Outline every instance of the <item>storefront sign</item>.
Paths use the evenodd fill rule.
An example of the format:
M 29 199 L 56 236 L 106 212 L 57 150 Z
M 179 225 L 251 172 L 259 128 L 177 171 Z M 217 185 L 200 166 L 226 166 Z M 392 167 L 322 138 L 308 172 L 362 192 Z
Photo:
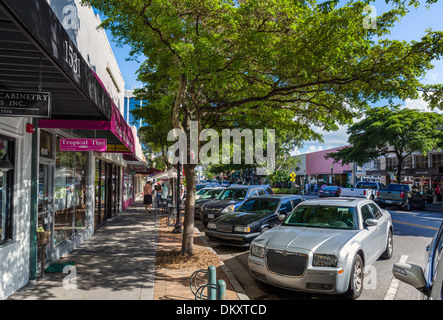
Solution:
M 21 117 L 34 117 L 45 118 L 50 117 L 51 96 L 49 92 L 35 92 L 13 91 L 0 90 L 0 116 Z
M 61 138 L 60 141 L 60 151 L 92 151 L 103 152 L 107 150 L 107 139 L 89 139 L 77 138 L 71 139 Z

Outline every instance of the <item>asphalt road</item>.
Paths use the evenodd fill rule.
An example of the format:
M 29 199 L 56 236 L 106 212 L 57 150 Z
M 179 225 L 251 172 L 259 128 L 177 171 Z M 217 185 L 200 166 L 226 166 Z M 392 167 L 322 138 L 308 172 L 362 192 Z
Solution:
M 426 247 L 431 241 L 443 220 L 443 212 L 421 211 L 412 210 L 408 212 L 396 210 L 395 208 L 387 208 L 391 214 L 394 226 L 394 254 L 390 260 L 379 259 L 373 266 L 367 268 L 365 276 L 364 291 L 358 300 L 415 300 L 419 298 L 419 294 L 416 289 L 404 283 L 396 281 L 392 274 L 392 265 L 401 260 L 424 267 L 425 261 Z M 282 289 L 257 283 L 249 274 L 247 261 L 248 255 L 248 249 L 225 246 L 208 241 L 213 248 L 220 256 L 235 276 L 250 300 L 302 300 L 311 299 L 328 300 L 346 299 L 342 296 L 334 296 L 305 293 Z M 205 229 L 202 223 L 197 220 L 196 225 L 203 234 Z

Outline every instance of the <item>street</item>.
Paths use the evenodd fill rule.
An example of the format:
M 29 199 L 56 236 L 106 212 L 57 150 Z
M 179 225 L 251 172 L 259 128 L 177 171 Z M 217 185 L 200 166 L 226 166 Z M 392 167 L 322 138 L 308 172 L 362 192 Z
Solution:
M 380 258 L 373 266 L 366 269 L 363 293 L 358 300 L 415 300 L 419 298 L 419 292 L 414 288 L 404 283 L 396 281 L 392 274 L 392 265 L 400 261 L 419 265 L 424 268 L 425 262 L 426 247 L 431 241 L 443 221 L 443 213 L 436 211 L 421 211 L 413 209 L 409 211 L 402 211 L 395 208 L 387 208 L 391 215 L 394 227 L 394 253 L 391 259 L 385 260 Z M 219 255 L 235 276 L 246 294 L 252 300 L 294 300 L 317 299 L 346 299 L 342 296 L 332 296 L 291 291 L 257 283 L 249 274 L 248 267 L 248 249 L 221 245 L 207 241 Z M 205 229 L 201 221 L 196 220 L 196 226 L 203 235 Z

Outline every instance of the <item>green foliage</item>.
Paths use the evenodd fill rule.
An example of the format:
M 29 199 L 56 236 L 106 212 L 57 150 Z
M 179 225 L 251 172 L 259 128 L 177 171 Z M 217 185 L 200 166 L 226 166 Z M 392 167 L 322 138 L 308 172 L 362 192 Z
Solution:
M 372 1 L 349 1 L 339 6 L 337 1 L 328 1 L 248 0 L 81 0 L 92 5 L 107 17 L 101 25 L 111 31 L 118 43 L 130 45 L 132 58 L 146 57 L 138 73 L 138 79 L 147 84 L 138 93 L 150 97 L 149 106 L 139 116 L 153 126 L 153 133 L 146 136 L 148 140 L 154 137 L 157 129 L 168 128 L 162 124 L 168 119 L 156 114 L 170 115 L 171 126 L 189 132 L 191 119 L 197 121 L 200 129 L 211 128 L 218 131 L 223 128 L 255 128 L 254 124 L 267 123 L 264 127 L 276 129 L 277 136 L 290 137 L 295 144 L 314 139 L 321 140 L 322 136 L 313 130 L 313 126 L 329 131 L 338 129 L 338 125 L 351 124 L 354 117 L 371 103 L 384 99 L 418 98 L 419 90 L 425 91 L 424 97 L 440 107 L 442 95 L 430 93 L 442 88 L 423 86 L 419 81 L 432 66 L 431 62 L 442 56 L 443 32 L 429 31 L 420 42 L 410 42 L 391 40 L 376 40 L 381 36 L 388 34 L 391 27 L 408 13 L 408 5 L 419 6 L 419 1 L 392 0 L 393 9 L 379 16 L 376 29 L 365 29 L 362 24 L 365 15 L 363 8 Z M 187 226 L 186 216 L 194 215 L 186 210 L 185 221 L 184 243 L 192 243 L 193 229 Z M 428 5 L 436 0 L 427 0 Z M 205 143 L 200 141 L 199 148 Z
M 443 147 L 443 115 L 433 112 L 425 112 L 415 109 L 402 108 L 398 107 L 390 107 L 370 108 L 366 113 L 366 118 L 348 128 L 350 146 L 343 148 L 337 152 L 327 154 L 326 156 L 346 164 L 355 162 L 361 165 L 380 156 L 386 156 L 390 154 L 395 154 L 399 162 L 397 181 L 401 181 L 400 176 L 401 166 L 404 158 L 415 152 L 419 152 L 425 155 L 429 152 Z

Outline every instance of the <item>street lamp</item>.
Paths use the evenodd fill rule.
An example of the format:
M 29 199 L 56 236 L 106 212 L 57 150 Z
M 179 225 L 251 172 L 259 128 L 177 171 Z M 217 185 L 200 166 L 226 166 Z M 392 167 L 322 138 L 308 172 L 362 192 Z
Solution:
M 334 185 L 333 170 L 333 162 L 330 166 L 331 172 L 331 184 Z

